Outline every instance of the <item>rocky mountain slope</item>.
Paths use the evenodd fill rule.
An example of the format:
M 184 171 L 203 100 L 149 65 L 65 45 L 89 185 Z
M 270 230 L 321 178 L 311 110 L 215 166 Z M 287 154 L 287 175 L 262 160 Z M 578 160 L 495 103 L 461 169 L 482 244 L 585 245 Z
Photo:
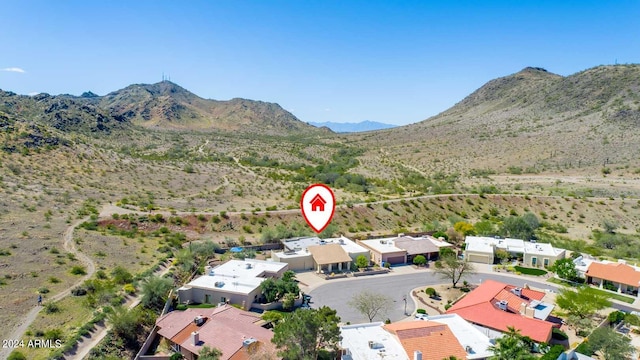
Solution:
M 353 140 L 400 161 L 411 164 L 424 171 L 440 171 L 466 173 L 480 169 L 494 171 L 531 172 L 638 165 L 640 131 L 640 65 L 598 66 L 566 77 L 553 74 L 541 68 L 526 68 L 517 73 L 490 81 L 451 108 L 436 116 L 415 124 L 366 134 L 353 135 Z
M 136 84 L 108 94 L 103 97 L 92 99 L 102 108 L 109 110 L 111 114 L 122 117 L 136 124 L 148 127 L 176 129 L 205 130 L 225 130 L 275 134 L 302 133 L 327 133 L 327 131 L 318 129 L 303 122 L 277 104 L 237 98 L 226 101 L 221 101 L 204 99 L 169 81 L 164 81 L 154 84 Z

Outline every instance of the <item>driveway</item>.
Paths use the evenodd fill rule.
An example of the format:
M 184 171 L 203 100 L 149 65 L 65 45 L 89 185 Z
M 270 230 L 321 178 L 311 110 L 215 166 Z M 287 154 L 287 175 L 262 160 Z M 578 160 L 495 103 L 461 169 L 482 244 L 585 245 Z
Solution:
M 364 290 L 368 290 L 385 294 L 394 300 L 392 308 L 385 317 L 376 317 L 373 321 L 384 321 L 387 317 L 393 322 L 405 319 L 403 295 L 407 295 L 407 313 L 411 314 L 415 309 L 414 304 L 410 296 L 410 291 L 417 287 L 447 283 L 441 276 L 430 271 L 424 271 L 418 273 L 395 275 L 388 274 L 371 276 L 366 278 L 351 278 L 343 280 L 332 280 L 323 285 L 317 287 L 309 292 L 312 297 L 311 307 L 316 308 L 322 306 L 328 306 L 336 310 L 343 322 L 359 323 L 368 322 L 367 318 L 350 307 L 348 303 L 355 294 Z M 532 280 L 532 278 L 518 277 L 488 273 L 478 273 L 466 278 L 471 283 L 478 284 L 485 280 L 489 279 L 522 287 L 527 284 L 535 289 L 557 291 L 559 287 L 554 284 Z M 614 303 L 612 307 L 622 310 L 629 311 L 634 310 L 630 306 Z

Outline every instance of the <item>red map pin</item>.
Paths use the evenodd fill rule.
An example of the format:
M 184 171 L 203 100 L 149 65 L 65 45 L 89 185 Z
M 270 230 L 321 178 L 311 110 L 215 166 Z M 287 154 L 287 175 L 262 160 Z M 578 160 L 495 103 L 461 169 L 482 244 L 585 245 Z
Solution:
M 303 217 L 310 227 L 317 233 L 322 232 L 329 224 L 335 212 L 335 197 L 333 191 L 327 186 L 323 184 L 314 184 L 305 189 L 302 195 L 300 205 Z

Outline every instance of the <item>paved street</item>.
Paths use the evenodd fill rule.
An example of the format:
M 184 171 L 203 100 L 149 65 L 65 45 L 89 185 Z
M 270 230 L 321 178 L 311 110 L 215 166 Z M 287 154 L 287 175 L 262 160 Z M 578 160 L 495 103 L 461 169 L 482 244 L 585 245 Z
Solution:
M 430 271 L 421 271 L 413 273 L 398 275 L 387 274 L 361 278 L 351 278 L 343 280 L 331 280 L 317 287 L 309 292 L 312 297 L 311 306 L 315 308 L 325 305 L 337 310 L 343 322 L 349 322 L 353 323 L 368 322 L 367 318 L 350 307 L 348 303 L 354 294 L 367 289 L 389 295 L 394 301 L 394 306 L 387 316 L 391 321 L 397 321 L 405 318 L 403 296 L 407 294 L 407 313 L 411 314 L 415 309 L 414 304 L 409 294 L 413 288 L 446 283 L 440 276 Z M 557 291 L 558 286 L 554 284 L 530 278 L 490 273 L 477 273 L 466 279 L 470 282 L 477 284 L 485 280 L 490 279 L 518 286 L 528 285 L 536 289 Z M 630 306 L 614 303 L 612 307 L 627 311 L 634 310 Z M 387 317 L 374 319 L 374 321 L 384 321 Z

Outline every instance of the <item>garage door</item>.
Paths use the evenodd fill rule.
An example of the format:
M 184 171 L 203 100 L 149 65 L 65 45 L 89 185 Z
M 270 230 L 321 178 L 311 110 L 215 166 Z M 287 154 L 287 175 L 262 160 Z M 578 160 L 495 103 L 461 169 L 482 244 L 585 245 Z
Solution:
M 386 261 L 393 265 L 398 264 L 403 264 L 405 259 L 404 256 L 398 256 L 394 257 L 388 257 Z
M 488 256 L 487 255 L 473 254 L 467 254 L 468 256 L 468 260 L 469 262 L 486 263 L 486 264 L 490 262 L 489 260 L 490 260 Z

